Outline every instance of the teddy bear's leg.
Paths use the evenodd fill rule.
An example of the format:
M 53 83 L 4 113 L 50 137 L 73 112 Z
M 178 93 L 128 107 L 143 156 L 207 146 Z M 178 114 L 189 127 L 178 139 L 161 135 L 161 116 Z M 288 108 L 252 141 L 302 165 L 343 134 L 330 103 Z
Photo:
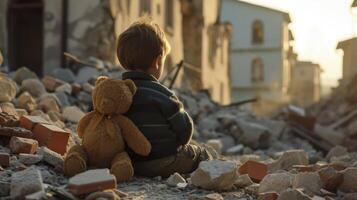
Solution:
M 112 161 L 111 168 L 111 173 L 115 175 L 117 180 L 117 182 L 121 182 L 128 181 L 133 177 L 134 173 L 134 171 L 131 160 L 126 152 L 122 152 L 117 154 Z
M 81 145 L 76 145 L 72 147 L 71 148 L 67 154 L 67 155 L 64 161 L 64 172 L 66 176 L 73 176 L 79 173 L 86 171 L 87 155 L 84 149 Z

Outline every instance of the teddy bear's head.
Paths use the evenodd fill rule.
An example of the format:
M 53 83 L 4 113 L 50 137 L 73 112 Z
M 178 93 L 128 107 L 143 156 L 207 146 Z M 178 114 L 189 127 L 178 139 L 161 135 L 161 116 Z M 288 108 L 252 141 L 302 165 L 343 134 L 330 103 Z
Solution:
M 124 113 L 128 111 L 131 105 L 133 97 L 136 91 L 136 87 L 133 81 L 128 79 L 129 80 L 122 80 L 112 79 L 102 76 L 97 79 L 92 95 L 94 110 L 95 110 L 103 114 L 120 114 Z

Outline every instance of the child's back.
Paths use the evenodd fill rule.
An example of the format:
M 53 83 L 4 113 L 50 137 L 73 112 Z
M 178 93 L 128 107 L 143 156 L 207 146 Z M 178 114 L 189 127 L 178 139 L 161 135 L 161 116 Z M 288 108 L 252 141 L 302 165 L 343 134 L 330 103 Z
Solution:
M 138 127 L 152 145 L 152 150 L 148 157 L 144 157 L 140 156 L 128 150 L 135 167 L 135 173 L 146 176 L 168 176 L 175 172 L 184 173 L 188 173 L 194 170 L 202 160 L 211 159 L 211 155 L 203 148 L 196 145 L 190 145 L 193 129 L 193 124 L 191 118 L 183 108 L 182 104 L 171 90 L 160 84 L 158 80 L 162 74 L 164 61 L 166 56 L 170 51 L 170 47 L 163 32 L 158 25 L 151 22 L 144 21 L 135 23 L 131 26 L 119 36 L 118 47 L 118 58 L 122 66 L 130 71 L 123 73 L 123 79 L 129 79 L 133 80 L 138 89 L 134 97 L 132 105 L 130 109 L 126 114 Z

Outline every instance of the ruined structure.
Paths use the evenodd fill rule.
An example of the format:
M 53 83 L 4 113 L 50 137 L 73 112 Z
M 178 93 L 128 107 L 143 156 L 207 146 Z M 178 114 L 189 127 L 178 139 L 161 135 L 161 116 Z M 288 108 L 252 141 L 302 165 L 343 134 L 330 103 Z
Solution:
M 281 11 L 237 0 L 222 0 L 221 19 L 231 21 L 233 28 L 232 44 L 230 53 L 231 67 L 231 77 L 232 81 L 231 88 L 233 101 L 238 101 L 256 97 L 260 97 L 260 102 L 252 105 L 251 109 L 258 113 L 267 113 L 288 102 L 289 98 L 288 90 L 290 82 L 290 71 L 291 65 L 289 55 L 292 50 L 290 41 L 293 40 L 292 34 L 289 34 L 290 17 L 288 13 Z
M 339 42 L 337 46 L 337 49 L 339 49 L 343 50 L 343 65 L 342 78 L 345 79 L 349 79 L 356 75 L 357 71 L 357 66 L 356 68 L 357 62 L 357 58 L 356 54 L 357 50 L 357 37 Z
M 189 68 L 185 68 L 185 78 L 187 80 L 186 84 L 197 90 L 202 89 L 208 90 L 214 100 L 223 104 L 227 104 L 231 102 L 230 95 L 230 79 L 229 75 L 230 69 L 229 51 L 230 47 L 231 27 L 230 23 L 220 21 L 220 11 L 221 1 L 217 0 L 213 1 L 195 0 L 197 1 L 182 0 L 183 31 L 184 53 L 185 61 L 189 63 L 191 67 Z
M 319 65 L 311 62 L 298 61 L 296 65 L 292 67 L 291 74 L 291 102 L 297 105 L 302 107 L 306 107 L 310 105 L 319 101 L 321 93 L 321 82 L 320 75 L 322 71 Z

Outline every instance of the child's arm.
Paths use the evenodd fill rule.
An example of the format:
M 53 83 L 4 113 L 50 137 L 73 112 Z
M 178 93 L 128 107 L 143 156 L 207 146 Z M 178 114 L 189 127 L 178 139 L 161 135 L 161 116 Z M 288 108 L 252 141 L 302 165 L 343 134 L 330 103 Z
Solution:
M 168 115 L 168 120 L 173 130 L 177 135 L 177 137 L 179 141 L 182 145 L 188 144 L 190 141 L 192 137 L 193 133 L 193 124 L 192 120 L 188 114 L 184 109 L 182 103 L 175 97 L 171 98 L 171 99 L 173 103 L 172 106 L 176 108 L 173 109 L 177 112 L 172 113 L 169 117 Z

